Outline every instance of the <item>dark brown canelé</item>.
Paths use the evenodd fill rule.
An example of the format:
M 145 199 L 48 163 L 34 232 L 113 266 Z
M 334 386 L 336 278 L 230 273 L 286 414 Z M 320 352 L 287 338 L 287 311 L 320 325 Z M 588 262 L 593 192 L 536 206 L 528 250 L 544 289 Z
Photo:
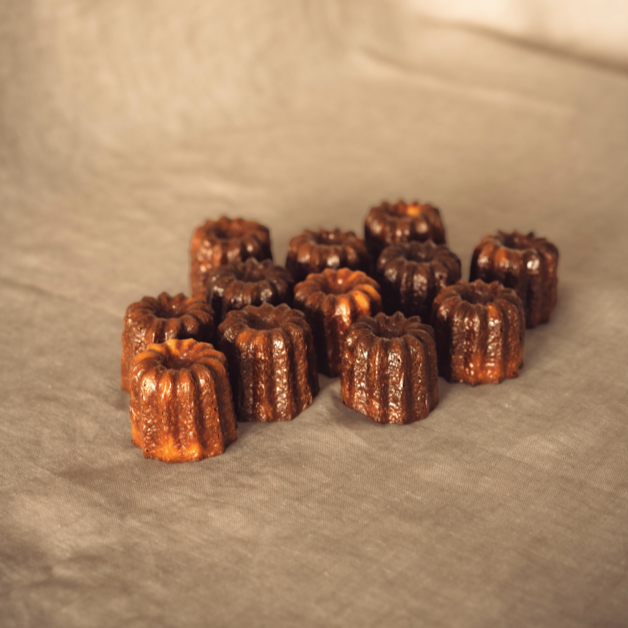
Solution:
M 208 279 L 206 300 L 212 307 L 218 322 L 222 321 L 230 310 L 241 309 L 248 305 L 260 305 L 267 302 L 276 305 L 283 303 L 291 304 L 294 281 L 292 277 L 285 268 L 273 264 L 272 260 L 264 260 L 260 262 L 254 258 L 249 258 L 244 261 L 237 261 L 218 267 L 210 273 Z
M 180 339 L 193 338 L 199 341 L 208 342 L 213 339 L 214 327 L 213 312 L 211 308 L 203 299 L 189 298 L 182 294 L 172 297 L 163 291 L 157 298 L 146 297 L 128 307 L 124 319 L 124 330 L 122 336 L 121 383 L 122 390 L 130 392 L 130 378 L 134 357 L 152 343 L 160 343 L 170 339 Z
M 435 297 L 443 288 L 456 282 L 461 278 L 461 267 L 459 258 L 445 245 L 437 245 L 429 240 L 425 242 L 411 242 L 394 244 L 385 248 L 377 260 L 375 277 L 381 287 L 384 310 L 388 315 L 400 310 L 407 317 L 418 315 L 425 321 L 430 322 L 432 303 Z
M 340 378 L 341 384 L 341 400 L 344 405 L 365 415 L 378 423 L 407 424 L 424 418 L 438 405 L 438 365 L 433 327 L 421 323 L 419 317 L 406 318 L 400 311 L 390 317 L 380 313 L 373 317 L 362 317 L 348 329 L 345 341 Z
M 232 393 L 227 370 L 226 358 L 210 344 L 188 339 L 184 340 L 167 340 L 164 344 L 150 344 L 146 351 L 136 356 L 132 373 L 130 410 L 133 442 L 141 448 L 146 458 L 156 458 L 168 462 L 182 462 L 199 460 L 221 454 L 229 444 L 237 439 L 236 424 Z
M 253 257 L 259 260 L 272 259 L 270 235 L 268 228 L 254 221 L 246 220 L 240 218 L 232 219 L 223 216 L 216 220 L 209 220 L 203 225 L 198 227 L 194 233 L 191 248 L 191 278 L 192 296 L 204 299 L 206 292 L 208 276 L 213 268 L 231 262 Z
M 353 231 L 342 231 L 338 229 L 329 231 L 322 229 L 315 231 L 307 229 L 290 240 L 286 262 L 286 268 L 292 275 L 297 282 L 306 278 L 308 274 L 322 272 L 325 268 L 336 269 L 342 267 L 369 272 L 370 258 L 363 240 L 357 237 Z
M 341 268 L 337 270 L 326 269 L 322 273 L 310 274 L 305 281 L 299 283 L 295 286 L 293 303 L 294 307 L 303 311 L 312 330 L 317 358 L 318 370 L 329 377 L 339 376 L 343 345 L 346 332 L 350 325 L 363 315 L 373 315 L 381 311 L 381 302 L 380 289 L 378 283 L 361 271 L 353 271 L 347 268 Z
M 519 369 L 523 366 L 525 323 L 523 304 L 514 290 L 505 287 L 497 281 L 487 284 L 480 279 L 470 283 L 462 280 L 440 291 L 433 304 L 432 323 L 435 333 L 440 375 L 451 382 L 462 382 L 474 385 L 500 382 L 507 378 L 518 377 Z
M 527 234 L 521 234 L 516 231 L 509 233 L 499 231 L 494 235 L 486 236 L 474 250 L 471 265 L 470 280 L 481 279 L 487 282 L 498 281 L 507 287 L 514 289 L 524 304 L 527 328 L 533 328 L 539 324 L 548 322 L 557 299 L 557 267 L 559 254 L 556 246 L 544 238 L 536 237 L 533 232 Z
M 385 202 L 371 209 L 365 221 L 365 240 L 367 248 L 373 260 L 377 260 L 381 252 L 386 246 L 399 242 L 432 240 L 437 244 L 446 243 L 444 226 L 438 208 L 431 205 L 417 202 L 409 203 L 400 200 L 394 204 Z
M 267 303 L 258 307 L 248 306 L 240 310 L 231 310 L 218 328 L 218 345 L 227 357 L 238 418 L 242 421 L 284 421 L 292 419 L 310 405 L 319 388 L 311 330 L 302 312 L 294 310 L 284 304 L 275 307 Z

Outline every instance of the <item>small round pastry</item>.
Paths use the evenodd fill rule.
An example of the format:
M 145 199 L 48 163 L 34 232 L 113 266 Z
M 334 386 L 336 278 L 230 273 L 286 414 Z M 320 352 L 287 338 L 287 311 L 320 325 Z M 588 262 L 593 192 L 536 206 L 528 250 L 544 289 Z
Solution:
M 384 311 L 390 315 L 399 310 L 408 317 L 418 315 L 425 321 L 430 321 L 432 303 L 435 297 L 443 288 L 456 282 L 461 278 L 461 266 L 459 258 L 445 245 L 437 245 L 429 240 L 425 242 L 415 241 L 390 245 L 383 250 L 377 261 L 375 277 L 381 287 Z
M 240 218 L 232 219 L 223 216 L 217 220 L 209 220 L 203 225 L 198 227 L 194 233 L 191 248 L 191 276 L 192 296 L 204 299 L 206 292 L 208 276 L 213 268 L 231 262 L 253 257 L 259 260 L 272 259 L 270 233 L 268 228 L 254 221 L 246 220 Z
M 514 290 L 505 287 L 497 281 L 487 284 L 480 279 L 471 283 L 462 280 L 442 290 L 433 302 L 432 323 L 435 333 L 440 375 L 451 382 L 462 382 L 474 385 L 490 383 L 499 383 L 505 379 L 517 377 L 520 369 L 523 365 L 525 324 L 523 304 Z
M 383 249 L 388 245 L 400 242 L 415 241 L 425 241 L 430 239 L 437 244 L 445 243 L 445 229 L 438 208 L 431 205 L 417 202 L 407 203 L 401 200 L 394 204 L 385 202 L 371 209 L 365 221 L 365 240 L 367 248 L 373 259 L 376 260 Z
M 345 342 L 340 376 L 341 386 L 341 400 L 344 405 L 365 415 L 377 423 L 406 424 L 425 418 L 438 404 L 438 366 L 434 332 L 431 326 L 420 323 L 419 317 L 406 318 L 400 311 L 389 317 L 381 312 L 374 317 L 362 317 L 348 329 Z
M 337 270 L 326 269 L 322 273 L 310 274 L 305 281 L 298 283 L 294 290 L 293 306 L 304 312 L 313 334 L 319 372 L 331 377 L 339 376 L 345 334 L 350 325 L 363 315 L 373 315 L 381 311 L 382 304 L 379 285 L 371 278 L 361 271 L 353 271 L 347 268 L 341 268 Z
M 125 392 L 130 392 L 130 380 L 134 357 L 152 343 L 160 343 L 170 339 L 180 339 L 193 338 L 199 341 L 208 342 L 212 340 L 214 331 L 214 321 L 212 308 L 203 299 L 187 298 L 183 293 L 172 297 L 163 291 L 157 298 L 147 297 L 128 306 L 124 319 L 124 328 L 122 336 L 121 387 Z
M 486 236 L 474 250 L 471 265 L 470 280 L 479 279 L 489 282 L 495 280 L 516 291 L 524 305 L 527 328 L 535 328 L 538 324 L 548 322 L 557 299 L 557 267 L 559 254 L 556 246 L 544 238 L 536 237 L 532 231 L 527 235 L 516 232 L 506 233 L 499 230 L 496 235 Z
M 244 261 L 236 261 L 216 268 L 209 274 L 208 279 L 206 300 L 212 307 L 218 322 L 223 320 L 229 310 L 240 309 L 248 305 L 260 305 L 267 302 L 276 305 L 283 303 L 291 304 L 294 281 L 289 272 L 284 268 L 273 264 L 272 260 L 264 260 L 260 262 L 254 258 L 249 258 Z
M 237 439 L 236 424 L 232 393 L 227 370 L 226 358 L 210 344 L 189 339 L 185 340 L 168 340 L 161 344 L 150 344 L 146 351 L 136 356 L 132 373 L 130 410 L 133 442 L 141 448 L 146 458 L 156 458 L 168 462 L 196 461 L 223 453 L 226 447 Z
M 227 357 L 238 418 L 242 421 L 274 422 L 291 420 L 311 404 L 319 389 L 314 348 L 311 331 L 303 313 L 292 309 L 286 303 L 275 307 L 266 303 L 258 307 L 248 306 L 240 310 L 231 310 L 218 328 L 218 345 Z
M 364 241 L 356 236 L 353 231 L 342 231 L 338 229 L 330 231 L 325 230 L 313 231 L 307 229 L 290 240 L 286 262 L 286 268 L 298 283 L 306 278 L 308 274 L 321 272 L 326 268 L 336 269 L 342 267 L 369 272 L 370 260 Z

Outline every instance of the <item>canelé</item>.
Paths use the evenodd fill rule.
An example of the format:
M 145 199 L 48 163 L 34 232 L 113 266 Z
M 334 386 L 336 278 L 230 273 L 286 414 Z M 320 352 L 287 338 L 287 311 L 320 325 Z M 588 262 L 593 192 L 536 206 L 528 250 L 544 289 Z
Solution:
M 330 377 L 339 376 L 341 359 L 346 332 L 350 325 L 363 315 L 373 315 L 381 311 L 382 304 L 379 285 L 362 271 L 353 271 L 347 268 L 335 270 L 326 269 L 322 273 L 310 274 L 306 280 L 295 285 L 293 302 L 294 307 L 303 311 L 312 330 L 319 371 Z
M 325 268 L 336 269 L 342 267 L 368 272 L 370 268 L 370 258 L 363 240 L 357 237 L 353 231 L 329 230 L 322 229 L 315 231 L 307 229 L 290 240 L 286 262 L 286 268 L 292 275 L 297 282 L 306 278 L 308 274 L 322 272 Z
M 340 377 L 342 403 L 379 423 L 406 424 L 425 418 L 438 404 L 438 368 L 434 332 L 430 325 L 422 324 L 419 317 L 406 318 L 402 313 L 398 312 L 391 316 L 380 313 L 373 317 L 363 316 L 348 329 L 344 347 Z
M 212 308 L 203 299 L 189 298 L 182 294 L 172 297 L 163 291 L 157 298 L 146 297 L 128 307 L 123 321 L 124 327 L 122 338 L 121 381 L 121 388 L 129 393 L 130 377 L 134 357 L 152 343 L 160 343 L 170 339 L 180 339 L 193 338 L 199 341 L 209 342 L 213 339 L 214 321 Z
M 514 290 L 505 287 L 497 281 L 487 284 L 480 279 L 471 283 L 462 280 L 442 290 L 433 302 L 432 323 L 435 333 L 440 375 L 451 382 L 462 382 L 474 385 L 501 382 L 505 379 L 517 377 L 523 364 L 525 324 L 523 304 Z
M 237 438 L 236 423 L 232 393 L 228 375 L 226 358 L 210 344 L 188 340 L 169 340 L 160 344 L 150 344 L 146 350 L 135 357 L 132 373 L 130 410 L 133 442 L 142 450 L 145 457 L 171 462 L 193 461 L 221 454 Z
M 445 230 L 439 209 L 430 204 L 425 204 L 417 202 L 408 203 L 401 200 L 394 204 L 385 202 L 371 209 L 365 221 L 365 240 L 367 248 L 373 260 L 377 260 L 381 252 L 386 246 L 399 242 L 432 240 L 437 244 L 445 243 Z
M 192 293 L 194 297 L 204 298 L 206 293 L 208 277 L 213 268 L 234 261 L 242 261 L 248 258 L 253 257 L 259 260 L 272 259 L 270 233 L 268 228 L 257 222 L 239 218 L 231 219 L 223 216 L 216 220 L 209 220 L 195 230 L 191 246 L 191 281 Z
M 207 289 L 206 300 L 212 307 L 218 322 L 222 321 L 230 310 L 243 308 L 248 305 L 260 305 L 266 302 L 277 306 L 281 303 L 291 304 L 294 281 L 292 277 L 285 268 L 273 264 L 272 260 L 264 260 L 260 262 L 253 257 L 246 260 L 233 262 L 214 269 L 209 275 Z
M 461 267 L 459 258 L 445 244 L 438 245 L 429 240 L 425 242 L 409 242 L 390 245 L 383 250 L 377 261 L 375 277 L 382 288 L 383 309 L 388 315 L 400 310 L 407 317 L 418 315 L 428 324 L 430 320 L 432 303 L 435 297 L 443 288 L 456 282 L 461 278 Z
M 486 236 L 474 250 L 471 265 L 470 280 L 481 279 L 487 282 L 498 281 L 505 286 L 515 290 L 523 303 L 525 311 L 527 328 L 533 328 L 539 324 L 548 322 L 557 300 L 557 268 L 559 255 L 556 246 L 544 238 L 536 237 L 534 233 L 522 234 L 516 231 L 509 233 L 499 231 L 494 235 Z
M 319 389 L 315 355 L 311 331 L 303 313 L 283 304 L 275 307 L 267 303 L 258 307 L 248 306 L 240 310 L 231 310 L 218 328 L 218 345 L 227 357 L 238 418 L 242 421 L 258 421 L 262 422 L 283 421 L 292 419 L 310 405 Z

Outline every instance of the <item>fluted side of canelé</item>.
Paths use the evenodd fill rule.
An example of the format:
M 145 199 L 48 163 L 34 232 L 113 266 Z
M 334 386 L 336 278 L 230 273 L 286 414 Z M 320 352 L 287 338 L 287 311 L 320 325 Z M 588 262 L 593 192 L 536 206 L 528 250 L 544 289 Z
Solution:
M 433 304 L 432 323 L 435 332 L 440 376 L 452 382 L 463 382 L 473 385 L 500 382 L 507 378 L 516 378 L 523 363 L 524 348 L 525 316 L 522 303 L 514 290 L 505 287 L 497 281 L 487 284 L 480 279 L 470 283 L 461 280 L 443 290 L 435 299 Z
M 337 270 L 326 269 L 322 273 L 310 274 L 305 281 L 299 283 L 295 286 L 293 303 L 294 307 L 303 311 L 312 330 L 319 371 L 330 377 L 339 376 L 343 346 L 347 329 L 362 315 L 373 315 L 381 311 L 382 305 L 379 284 L 361 271 L 353 271 L 347 268 L 341 268 Z
M 230 310 L 241 309 L 248 305 L 259 305 L 266 303 L 277 305 L 284 303 L 291 304 L 294 284 L 293 278 L 285 268 L 273 264 L 272 260 L 259 261 L 254 258 L 249 258 L 244 261 L 237 261 L 213 269 L 208 278 L 206 299 L 214 311 L 218 321 L 222 321 Z
M 240 218 L 232 219 L 223 216 L 216 220 L 209 220 L 194 231 L 191 247 L 191 278 L 192 296 L 200 298 L 205 298 L 207 287 L 208 276 L 212 269 L 221 265 L 235 261 L 242 261 L 251 257 L 261 260 L 272 259 L 270 233 L 268 228 L 254 221 L 246 220 Z
M 240 310 L 231 310 L 218 329 L 218 345 L 227 357 L 238 418 L 242 421 L 255 421 L 266 422 L 291 420 L 311 404 L 319 389 L 316 365 L 316 358 L 311 331 L 303 313 L 283 304 L 275 307 L 267 303 L 258 307 L 248 306 Z
M 398 312 L 390 317 L 382 313 L 372 317 L 362 317 L 348 329 L 344 346 L 340 378 L 342 403 L 379 423 L 406 424 L 425 418 L 439 402 L 437 358 L 434 331 L 429 325 L 422 324 L 418 317 L 407 318 Z
M 400 200 L 394 204 L 386 202 L 371 209 L 365 221 L 365 240 L 367 249 L 374 260 L 378 258 L 382 250 L 387 246 L 398 242 L 423 241 L 430 239 L 438 244 L 446 243 L 445 231 L 439 209 L 431 205 L 417 202 L 409 203 Z
M 121 388 L 130 393 L 130 377 L 135 356 L 146 349 L 149 344 L 163 342 L 169 339 L 181 339 L 192 338 L 199 341 L 208 342 L 213 339 L 214 329 L 214 321 L 212 308 L 203 299 L 189 298 L 182 294 L 172 297 L 163 291 L 157 298 L 146 297 L 128 307 L 123 321 L 121 372 Z
M 150 344 L 146 351 L 136 356 L 132 373 L 130 409 L 133 442 L 142 449 L 145 458 L 156 458 L 168 462 L 182 462 L 198 460 L 221 454 L 229 444 L 237 439 L 236 419 L 225 357 L 210 344 L 187 340 L 169 340 L 161 344 Z
M 527 328 L 533 328 L 539 324 L 548 322 L 557 300 L 557 268 L 559 255 L 556 246 L 544 238 L 535 237 L 533 232 L 526 235 L 517 232 L 507 233 L 499 231 L 497 234 L 486 236 L 475 249 L 472 257 L 470 279 L 481 279 L 487 282 L 498 281 L 507 287 L 514 289 L 524 304 Z
M 407 317 L 419 315 L 423 321 L 430 321 L 432 303 L 435 297 L 443 288 L 458 281 L 461 276 L 461 267 L 459 258 L 445 245 L 438 245 L 429 240 L 425 242 L 410 242 L 393 244 L 384 249 L 377 260 L 375 277 L 381 287 L 384 312 L 388 314 L 400 311 Z
M 364 241 L 356 236 L 353 231 L 327 230 L 312 231 L 306 229 L 300 234 L 291 239 L 289 244 L 286 262 L 286 268 L 297 282 L 304 280 L 308 274 L 322 272 L 325 268 L 335 269 L 343 267 L 368 272 L 370 268 L 370 258 Z

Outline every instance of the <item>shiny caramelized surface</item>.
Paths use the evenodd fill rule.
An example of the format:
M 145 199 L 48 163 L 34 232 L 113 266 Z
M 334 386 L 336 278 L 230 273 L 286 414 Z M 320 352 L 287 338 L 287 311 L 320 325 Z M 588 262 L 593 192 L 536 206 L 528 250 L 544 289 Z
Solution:
M 326 268 L 334 269 L 345 267 L 356 270 L 368 271 L 370 264 L 370 258 L 364 241 L 356 236 L 353 231 L 343 231 L 339 229 L 314 231 L 306 229 L 300 234 L 292 238 L 289 244 L 286 262 L 286 268 L 294 276 L 295 280 L 300 281 L 306 278 L 308 274 L 321 272 Z
M 295 286 L 294 297 L 294 307 L 303 311 L 312 329 L 316 350 L 319 371 L 333 378 L 339 374 L 342 347 L 346 331 L 350 325 L 363 315 L 373 315 L 381 311 L 382 303 L 379 284 L 361 271 L 355 271 L 345 268 L 334 270 L 327 269 L 322 272 L 308 275 L 307 279 Z
M 318 392 L 318 379 L 316 369 L 316 357 L 311 331 L 303 313 L 292 309 L 285 304 L 275 307 L 267 303 L 258 307 L 248 306 L 241 310 L 232 310 L 218 329 L 219 346 L 228 359 L 233 391 L 239 420 L 268 422 L 291 420 L 312 403 L 314 397 Z
M 379 294 L 379 286 L 376 281 L 369 277 L 363 271 L 356 271 L 346 268 L 335 270 L 327 269 L 320 273 L 314 273 L 309 275 L 306 280 L 297 285 L 294 292 L 299 294 L 300 300 L 305 295 L 314 295 L 318 292 L 322 295 L 341 295 L 348 298 L 355 293 L 363 293 L 376 301 L 380 299 Z
M 442 244 L 446 241 L 444 225 L 439 210 L 432 205 L 415 202 L 410 204 L 401 200 L 394 204 L 386 202 L 371 209 L 365 221 L 365 239 L 367 247 L 373 259 L 377 259 L 382 250 L 388 245 L 400 242 L 433 240 L 436 244 Z
M 130 410 L 133 440 L 147 458 L 156 458 L 168 462 L 181 462 L 192 461 L 221 454 L 230 443 L 236 440 L 236 419 L 225 357 L 210 344 L 188 340 L 171 340 L 158 344 L 152 344 L 135 358 L 132 376 Z
M 218 267 L 210 272 L 207 283 L 207 300 L 211 305 L 219 320 L 223 320 L 229 311 L 235 309 L 241 309 L 248 305 L 260 305 L 264 303 L 270 303 L 274 305 L 285 303 L 291 304 L 294 282 L 293 278 L 285 268 L 273 264 L 272 260 L 259 261 L 254 258 L 249 258 L 244 261 L 237 261 Z
M 444 289 L 433 301 L 432 322 L 436 336 L 440 375 L 453 382 L 463 382 L 473 385 L 500 382 L 507 378 L 518 377 L 519 368 L 523 365 L 525 324 L 523 305 L 514 290 L 505 287 L 498 282 L 487 284 L 479 279 L 473 282 L 460 281 Z
M 424 322 L 429 322 L 433 300 L 442 289 L 460 279 L 461 275 L 461 266 L 459 258 L 444 244 L 437 245 L 430 240 L 424 242 L 415 241 L 398 243 L 387 246 L 378 258 L 374 275 L 381 287 L 384 309 L 388 315 L 400 310 L 406 316 L 420 316 Z
M 169 339 L 177 339 L 194 338 L 195 340 L 207 342 L 213 340 L 214 330 L 214 318 L 212 308 L 203 299 L 189 298 L 182 294 L 172 297 L 163 291 L 157 298 L 146 297 L 128 307 L 124 319 L 124 329 L 122 337 L 121 388 L 129 392 L 131 371 L 134 357 L 152 343 L 160 343 Z
M 239 218 L 231 219 L 223 216 L 216 220 L 209 220 L 197 228 L 193 236 L 191 248 L 191 283 L 193 296 L 204 298 L 206 294 L 208 275 L 212 269 L 227 263 L 253 257 L 259 260 L 272 259 L 270 235 L 269 229 L 257 222 Z
M 498 281 L 507 287 L 514 289 L 524 304 L 527 327 L 535 327 L 539 324 L 548 322 L 557 301 L 557 270 L 559 254 L 556 246 L 544 238 L 536 237 L 534 233 L 522 234 L 516 231 L 509 233 L 500 231 L 496 234 L 487 236 L 478 244 L 473 254 L 470 275 L 471 280 Z
M 430 326 L 421 323 L 418 317 L 406 318 L 402 313 L 398 312 L 391 316 L 380 313 L 373 317 L 363 316 L 349 328 L 343 350 L 341 374 L 341 401 L 347 406 L 380 423 L 406 424 L 424 418 L 435 408 L 439 401 L 438 382 L 438 368 L 434 332 Z

